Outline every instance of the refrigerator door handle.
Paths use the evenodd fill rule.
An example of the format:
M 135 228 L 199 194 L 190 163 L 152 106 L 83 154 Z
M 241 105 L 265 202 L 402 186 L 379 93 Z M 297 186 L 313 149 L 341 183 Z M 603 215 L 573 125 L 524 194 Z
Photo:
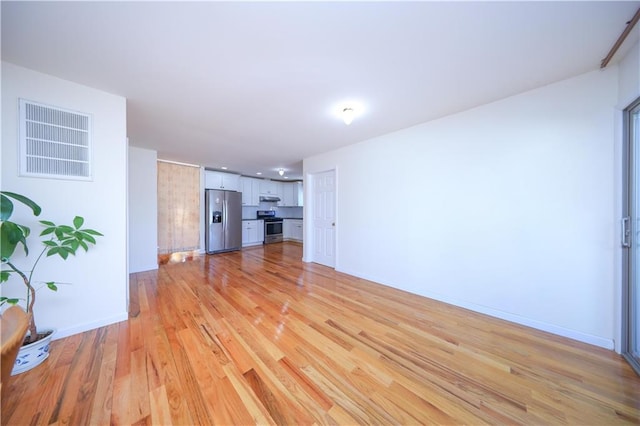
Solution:
M 222 217 L 223 239 L 225 239 L 226 232 L 227 228 L 227 203 L 225 199 L 223 199 L 222 202 Z

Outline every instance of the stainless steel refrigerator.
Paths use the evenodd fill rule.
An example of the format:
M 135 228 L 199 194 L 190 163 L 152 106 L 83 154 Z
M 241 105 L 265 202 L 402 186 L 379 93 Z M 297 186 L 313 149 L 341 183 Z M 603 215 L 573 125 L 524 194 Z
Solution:
M 215 190 L 206 190 L 205 195 L 206 217 L 205 242 L 207 253 L 213 253 L 236 250 L 240 249 L 242 245 L 242 192 Z

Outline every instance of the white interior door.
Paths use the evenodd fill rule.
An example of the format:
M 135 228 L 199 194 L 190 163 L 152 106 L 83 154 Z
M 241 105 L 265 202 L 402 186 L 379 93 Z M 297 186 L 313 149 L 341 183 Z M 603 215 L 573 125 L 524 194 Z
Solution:
M 335 179 L 335 170 L 312 175 L 312 192 L 313 200 L 312 204 L 313 224 L 313 248 L 312 261 L 318 263 L 331 267 L 335 267 L 335 200 L 336 196 Z

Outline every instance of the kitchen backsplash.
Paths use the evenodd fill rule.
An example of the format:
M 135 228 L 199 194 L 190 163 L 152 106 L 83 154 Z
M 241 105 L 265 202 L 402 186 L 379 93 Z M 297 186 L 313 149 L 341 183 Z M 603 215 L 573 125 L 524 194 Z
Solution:
M 242 207 L 242 215 L 243 219 L 256 219 L 256 212 L 259 210 L 275 210 L 278 217 L 287 218 L 303 218 L 303 207 L 280 207 L 274 206 L 274 203 L 261 203 L 259 207 L 251 206 L 246 207 Z

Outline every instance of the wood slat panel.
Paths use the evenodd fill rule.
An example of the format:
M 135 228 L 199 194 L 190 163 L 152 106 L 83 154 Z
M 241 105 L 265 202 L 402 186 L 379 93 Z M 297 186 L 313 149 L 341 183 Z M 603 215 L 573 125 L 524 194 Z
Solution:
M 640 424 L 640 380 L 620 356 L 613 352 L 490 317 L 340 273 L 320 265 L 301 263 L 302 248 L 299 244 L 283 243 L 199 258 L 182 263 L 162 265 L 159 270 L 132 274 L 130 281 L 130 320 L 52 342 L 50 359 L 33 370 L 11 378 L 2 388 L 2 424 L 116 424 L 120 425 L 255 424 Z

